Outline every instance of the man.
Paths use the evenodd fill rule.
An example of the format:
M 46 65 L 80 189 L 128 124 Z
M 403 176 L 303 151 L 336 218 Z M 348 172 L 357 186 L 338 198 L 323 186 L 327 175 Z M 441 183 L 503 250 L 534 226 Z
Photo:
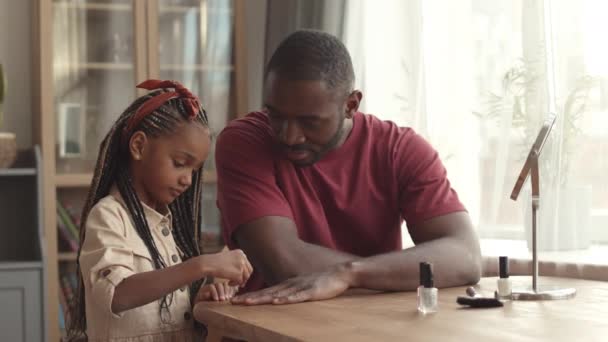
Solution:
M 233 298 L 235 304 L 291 303 L 332 298 L 352 287 L 390 291 L 413 290 L 418 286 L 419 261 L 433 262 L 436 286 L 444 287 L 476 283 L 481 273 L 479 244 L 468 215 L 448 181 L 446 171 L 433 148 L 412 130 L 357 112 L 362 96 L 361 91 L 353 90 L 354 74 L 351 59 L 344 45 L 332 35 L 309 30 L 294 32 L 282 42 L 267 65 L 264 92 L 264 111 L 251 113 L 244 118 L 231 122 L 218 138 L 216 152 L 218 179 L 218 205 L 221 212 L 224 237 L 230 248 L 242 248 L 256 269 L 244 292 L 260 289 Z M 404 219 L 416 246 L 402 251 L 400 226 Z

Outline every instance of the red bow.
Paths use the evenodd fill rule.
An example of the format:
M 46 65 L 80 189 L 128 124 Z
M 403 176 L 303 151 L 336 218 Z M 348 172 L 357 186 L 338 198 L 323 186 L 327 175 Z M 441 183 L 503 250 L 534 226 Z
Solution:
M 175 98 L 181 98 L 185 100 L 184 103 L 190 119 L 194 119 L 199 112 L 199 109 L 201 105 L 199 99 L 180 83 L 176 81 L 168 80 L 163 81 L 159 80 L 151 79 L 137 85 L 137 88 L 152 90 L 167 88 L 174 88 L 176 91 L 161 93 L 149 99 L 138 108 L 134 116 L 131 117 L 126 127 L 125 134 L 127 134 L 133 130 L 141 121 L 145 117 L 168 101 Z

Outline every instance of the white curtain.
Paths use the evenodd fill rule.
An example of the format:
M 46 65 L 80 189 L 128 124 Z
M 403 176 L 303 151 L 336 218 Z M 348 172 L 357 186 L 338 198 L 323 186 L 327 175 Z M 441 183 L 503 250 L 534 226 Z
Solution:
M 556 111 L 558 119 L 541 157 L 541 206 L 539 234 L 539 247 L 543 250 L 586 249 L 594 242 L 608 241 L 608 125 L 608 46 L 601 38 L 608 29 L 602 15 L 608 12 L 608 4 L 603 1 L 499 0 L 494 1 L 474 0 L 379 0 L 375 1 L 347 0 L 343 38 L 353 57 L 357 79 L 356 86 L 364 92 L 362 111 L 414 128 L 435 146 L 448 170 L 448 176 L 468 210 L 482 238 L 523 241 L 527 239 L 530 219 L 525 209 L 529 206 L 529 191 L 524 191 L 516 203 L 508 198 L 530 147 L 549 111 Z

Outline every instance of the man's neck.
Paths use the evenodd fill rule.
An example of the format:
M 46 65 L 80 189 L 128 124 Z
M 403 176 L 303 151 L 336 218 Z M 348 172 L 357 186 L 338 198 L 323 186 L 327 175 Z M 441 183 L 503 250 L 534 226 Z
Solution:
M 353 122 L 354 118 L 345 118 L 344 123 L 342 128 L 342 132 L 340 138 L 334 148 L 335 149 L 337 149 L 341 147 L 346 141 L 350 135 L 351 132 L 353 127 Z

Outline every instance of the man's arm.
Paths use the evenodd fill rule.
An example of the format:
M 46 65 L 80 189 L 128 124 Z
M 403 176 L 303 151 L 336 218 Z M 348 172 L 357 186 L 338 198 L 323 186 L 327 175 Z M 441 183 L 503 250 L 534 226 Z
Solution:
M 274 284 L 296 276 L 318 272 L 326 269 L 327 267 L 346 262 L 356 260 L 356 256 L 329 249 L 321 246 L 304 242 L 298 237 L 295 223 L 290 218 L 275 216 L 267 216 L 255 220 L 241 226 L 235 231 L 234 235 L 239 247 L 243 249 L 256 270 L 260 272 L 267 283 Z
M 236 297 L 233 302 L 238 304 L 289 303 L 330 298 L 338 295 L 350 287 L 359 287 L 380 290 L 414 290 L 418 285 L 418 266 L 421 261 L 433 262 L 436 286 L 445 287 L 476 283 L 479 279 L 481 272 L 481 259 L 478 241 L 467 212 L 456 212 L 427 220 L 414 227 L 410 227 L 410 233 L 416 246 L 405 250 L 364 258 L 359 258 L 301 241 L 297 236 L 294 224 L 289 219 L 273 217 L 259 219 L 237 230 L 237 240 L 252 262 L 262 273 L 266 280 L 281 281 L 293 276 L 296 277 L 264 290 Z M 282 225 L 291 225 L 291 229 Z
M 481 257 L 478 239 L 472 226 L 469 216 L 466 212 L 456 212 L 430 219 L 414 227 L 410 227 L 410 234 L 416 246 L 401 251 L 370 257 L 349 263 L 348 268 L 353 280 L 350 286 L 381 290 L 414 290 L 419 284 L 419 263 L 425 261 L 433 263 L 433 270 L 436 287 L 450 287 L 477 283 L 481 275 Z

